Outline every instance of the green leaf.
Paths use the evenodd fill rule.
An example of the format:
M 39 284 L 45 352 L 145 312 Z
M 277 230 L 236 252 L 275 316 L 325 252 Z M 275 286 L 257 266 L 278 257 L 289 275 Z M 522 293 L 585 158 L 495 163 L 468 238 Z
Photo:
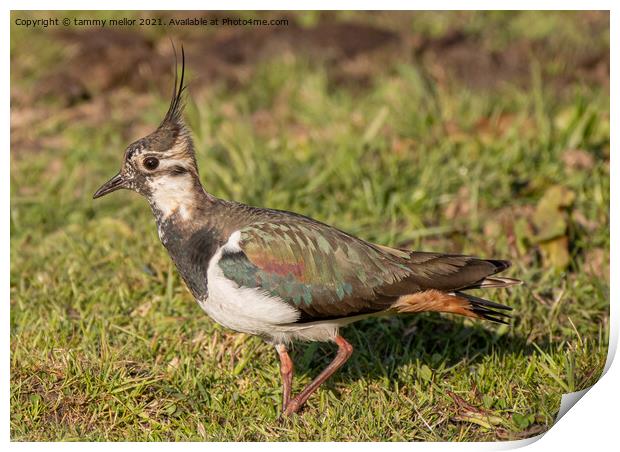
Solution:
M 533 421 L 533 415 L 523 415 L 518 413 L 514 413 L 512 417 L 512 418 L 514 422 L 517 426 L 518 428 L 523 429 L 527 428 Z
M 168 406 L 165 411 L 168 416 L 169 416 L 173 415 L 176 411 L 177 410 L 177 406 L 176 404 L 172 404 Z
M 569 265 L 570 260 L 568 234 L 569 214 L 565 210 L 574 203 L 575 198 L 575 194 L 572 190 L 556 184 L 548 189 L 538 203 L 533 218 L 533 222 L 536 229 L 536 235 L 535 239 L 539 244 L 545 267 L 563 270 Z
M 536 238 L 538 242 L 542 242 L 563 236 L 566 232 L 567 228 L 567 215 L 563 210 L 569 207 L 573 204 L 575 197 L 575 193 L 571 190 L 562 186 L 556 185 L 548 189 L 538 203 L 534 215 L 533 220 L 537 230 Z
M 565 269 L 570 263 L 569 242 L 567 236 L 563 236 L 556 239 L 546 242 L 540 244 L 540 249 L 543 257 L 543 261 L 546 267 L 554 268 L 560 270 Z
M 429 382 L 432 378 L 432 372 L 430 368 L 426 365 L 422 365 L 419 372 L 420 377 L 425 381 Z

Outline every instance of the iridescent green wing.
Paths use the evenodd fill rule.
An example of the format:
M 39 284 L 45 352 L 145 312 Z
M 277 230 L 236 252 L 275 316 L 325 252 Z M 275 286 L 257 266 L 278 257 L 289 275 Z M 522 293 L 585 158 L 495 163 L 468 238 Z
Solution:
M 324 224 L 307 221 L 290 221 L 284 222 L 270 221 L 253 224 L 240 230 L 241 235 L 239 243 L 241 251 L 224 253 L 219 262 L 224 275 L 243 287 L 259 288 L 272 295 L 280 298 L 301 310 L 303 319 L 349 316 L 386 309 L 394 298 L 384 295 L 383 290 L 398 284 L 411 275 L 411 269 L 398 259 L 396 250 L 388 251 L 348 235 Z

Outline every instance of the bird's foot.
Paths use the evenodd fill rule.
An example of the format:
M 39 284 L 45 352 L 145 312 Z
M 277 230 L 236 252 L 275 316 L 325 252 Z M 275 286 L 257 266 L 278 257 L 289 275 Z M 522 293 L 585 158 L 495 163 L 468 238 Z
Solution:
M 301 407 L 301 404 L 299 400 L 298 400 L 296 396 L 295 398 L 291 399 L 284 410 L 282 414 L 282 416 L 287 417 L 291 416 L 293 414 L 297 413 Z

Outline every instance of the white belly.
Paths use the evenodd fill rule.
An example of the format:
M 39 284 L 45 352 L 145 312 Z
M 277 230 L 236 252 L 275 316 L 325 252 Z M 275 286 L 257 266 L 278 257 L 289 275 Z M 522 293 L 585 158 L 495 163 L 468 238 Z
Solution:
M 273 343 L 287 343 L 295 339 L 309 341 L 326 341 L 333 340 L 338 333 L 338 328 L 345 324 L 350 323 L 353 319 L 336 320 L 297 324 L 295 323 L 301 315 L 300 311 L 280 298 L 271 295 L 259 289 L 240 287 L 234 282 L 225 277 L 219 265 L 219 261 L 223 252 L 235 252 L 240 251 L 239 245 L 240 233 L 237 231 L 232 234 L 226 244 L 219 248 L 211 260 L 207 269 L 208 291 L 208 298 L 198 301 L 203 310 L 214 320 L 223 326 L 239 332 L 258 335 Z
M 232 234 L 227 243 L 218 249 L 209 264 L 207 273 L 208 289 L 208 298 L 198 301 L 205 312 L 217 322 L 222 325 L 233 330 L 246 333 L 271 336 L 280 325 L 293 323 L 299 319 L 300 314 L 298 310 L 281 299 L 254 288 L 241 288 L 233 281 L 226 278 L 218 264 L 223 251 L 238 251 L 239 232 Z

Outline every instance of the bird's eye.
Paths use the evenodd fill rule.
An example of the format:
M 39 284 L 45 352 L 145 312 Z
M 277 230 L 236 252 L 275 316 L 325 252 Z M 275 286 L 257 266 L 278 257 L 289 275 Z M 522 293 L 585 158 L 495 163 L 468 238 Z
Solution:
M 159 164 L 159 160 L 157 158 L 153 157 L 148 157 L 144 159 L 143 163 L 145 168 L 152 171 L 153 170 L 157 168 Z

